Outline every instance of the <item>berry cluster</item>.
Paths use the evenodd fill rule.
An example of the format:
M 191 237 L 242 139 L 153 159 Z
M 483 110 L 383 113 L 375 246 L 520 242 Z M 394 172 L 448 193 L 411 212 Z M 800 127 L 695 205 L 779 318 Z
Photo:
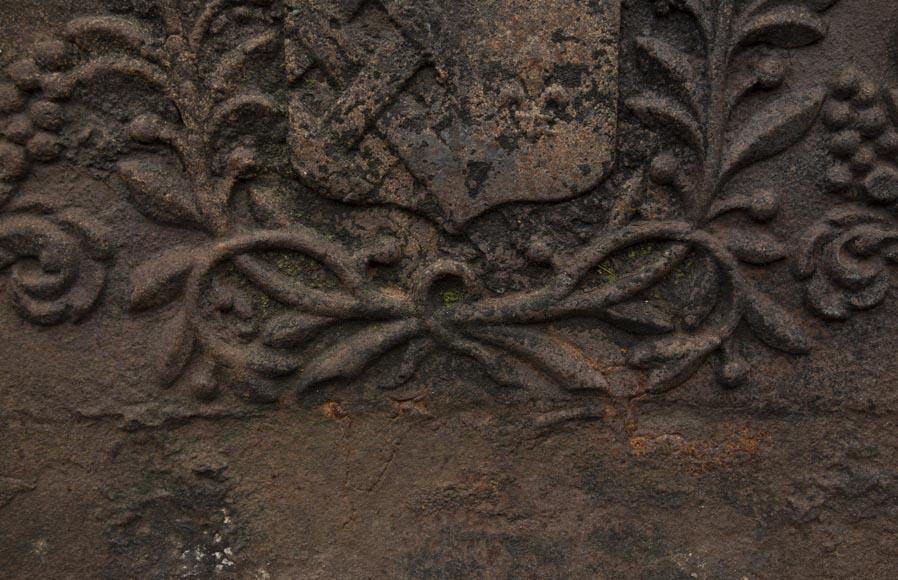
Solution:
M 25 176 L 32 162 L 50 162 L 56 160 L 63 151 L 63 143 L 60 132 L 65 124 L 65 112 L 60 104 L 44 97 L 41 92 L 44 82 L 53 72 L 64 70 L 70 66 L 68 48 L 63 42 L 52 41 L 37 44 L 34 49 L 33 57 L 16 61 L 6 68 L 6 79 L 0 81 L 0 177 L 0 194 L 6 194 L 12 189 L 11 184 Z
M 844 69 L 832 83 L 829 98 L 824 108 L 823 115 L 824 124 L 830 133 L 828 148 L 834 161 L 827 173 L 827 180 L 830 191 L 852 199 L 864 199 L 881 204 L 891 204 L 898 201 L 898 134 L 893 119 L 889 116 L 887 98 L 872 81 L 853 69 Z

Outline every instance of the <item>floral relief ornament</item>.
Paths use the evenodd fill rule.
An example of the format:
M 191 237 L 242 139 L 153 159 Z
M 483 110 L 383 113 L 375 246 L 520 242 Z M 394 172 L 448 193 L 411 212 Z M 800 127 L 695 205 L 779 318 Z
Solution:
M 162 385 L 189 381 L 200 399 L 216 397 L 223 381 L 252 401 L 273 402 L 287 385 L 301 392 L 330 381 L 355 379 L 381 357 L 399 352 L 399 362 L 380 386 L 393 389 L 412 379 L 421 362 L 438 348 L 474 359 L 497 384 L 532 387 L 545 378 L 565 389 L 625 397 L 666 391 L 684 382 L 710 358 L 723 385 L 738 386 L 748 374 L 735 331 L 744 326 L 771 348 L 800 355 L 812 347 L 799 321 L 753 284 L 744 265 L 765 266 L 786 258 L 786 247 L 763 227 L 779 214 L 780 193 L 761 187 L 750 195 L 730 194 L 728 186 L 741 171 L 798 143 L 820 116 L 832 134 L 830 183 L 846 200 L 804 234 L 794 258 L 795 274 L 807 283 L 808 304 L 821 316 L 837 319 L 882 301 L 891 283 L 886 263 L 898 261 L 898 228 L 889 209 L 898 199 L 895 93 L 882 92 L 857 73 L 843 72 L 829 89 L 789 87 L 784 53 L 819 41 L 826 34 L 826 12 L 833 0 L 674 1 L 657 3 L 659 19 L 672 12 L 688 13 L 703 42 L 695 53 L 661 37 L 638 37 L 635 44 L 645 68 L 658 72 L 655 86 L 623 100 L 624 107 L 671 145 L 628 179 L 611 213 L 611 228 L 581 246 L 557 253 L 535 243 L 527 259 L 553 273 L 535 288 L 499 295 L 486 289 L 468 263 L 448 258 L 415 265 L 406 284 L 384 283 L 371 270 L 406 262 L 402 239 L 388 236 L 353 248 L 318 229 L 297 223 L 274 196 L 246 186 L 260 180 L 302 183 L 326 197 L 350 204 L 397 201 L 368 199 L 403 183 L 390 139 L 437 140 L 430 132 L 410 135 L 391 106 L 403 101 L 408 80 L 430 69 L 440 78 L 439 55 L 425 49 L 429 39 L 410 33 L 417 21 L 391 2 L 372 2 L 391 24 L 390 35 L 368 37 L 370 63 L 358 67 L 365 55 L 332 49 L 347 40 L 333 22 L 351 25 L 363 10 L 332 18 L 327 28 L 303 27 L 321 16 L 290 2 L 209 0 L 197 14 L 185 14 L 174 0 L 159 2 L 160 33 L 140 21 L 114 16 L 79 18 L 66 25 L 64 39 L 37 44 L 29 57 L 8 65 L 0 93 L 4 140 L 0 143 L 0 267 L 9 271 L 9 287 L 19 312 L 34 323 L 51 324 L 83 318 L 99 300 L 112 252 L 105 229 L 83 211 L 19 192 L 32 164 L 53 163 L 70 148 L 92 146 L 67 129 L 67 107 L 90 106 L 84 91 L 108 78 L 128 78 L 158 97 L 132 105 L 129 119 L 101 119 L 109 126 L 122 121 L 128 144 L 111 150 L 116 170 L 137 209 L 153 221 L 196 230 L 208 238 L 200 246 L 175 247 L 137 267 L 131 275 L 130 307 L 138 311 L 174 305 L 159 366 Z M 545 324 L 568 318 L 590 319 L 638 336 L 627 363 L 646 373 L 637 386 L 624 386 L 602 374 L 603 364 L 547 329 Z M 503 202 L 563 201 L 564 197 L 508 197 L 498 186 L 506 177 L 486 178 L 484 203 L 467 214 L 451 187 L 456 160 L 416 181 L 436 192 L 440 215 L 427 216 L 449 232 L 464 231 L 467 221 Z M 681 309 L 669 315 L 645 301 L 644 293 L 670 280 L 688 260 L 697 271 Z M 648 244 L 662 244 L 631 270 L 595 281 L 610 259 Z M 536 104 L 556 111 L 586 105 L 537 79 Z M 381 101 L 364 100 L 376 78 L 364 71 L 398 62 Z M 544 116 L 538 139 L 546 147 L 561 137 L 549 129 L 559 123 Z M 605 176 L 580 176 L 565 197 L 580 195 Z M 733 113 L 755 100 L 766 104 L 748 118 Z M 744 214 L 739 227 L 721 225 L 721 215 Z M 599 69 L 591 69 L 582 82 L 595 89 Z M 604 151 L 586 151 L 605 167 Z M 605 131 L 605 115 L 592 118 Z M 507 126 L 522 127 L 520 115 Z M 277 73 L 252 75 L 265 67 Z M 368 120 L 351 117 L 361 109 Z

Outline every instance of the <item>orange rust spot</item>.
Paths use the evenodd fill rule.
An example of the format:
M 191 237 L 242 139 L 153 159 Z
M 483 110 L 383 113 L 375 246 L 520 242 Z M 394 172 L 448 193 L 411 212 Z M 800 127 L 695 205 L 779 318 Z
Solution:
M 414 416 L 421 416 L 428 417 L 432 416 L 427 407 L 423 399 L 417 398 L 412 400 L 400 401 L 397 403 L 398 409 L 400 414 Z
M 322 412 L 326 418 L 339 419 L 343 418 L 348 415 L 338 402 L 331 401 L 323 404 L 322 407 Z
M 679 434 L 639 435 L 634 431 L 629 433 L 630 437 L 629 443 L 633 454 L 640 457 L 650 454 L 664 454 L 680 461 L 692 473 L 706 472 L 715 467 L 737 463 L 761 452 L 765 434 L 746 425 L 735 427 L 727 422 L 714 436 L 707 439 L 689 440 Z
M 604 373 L 608 371 L 608 367 L 603 367 L 590 357 L 577 345 L 567 340 L 560 335 L 556 329 L 550 327 L 549 332 L 552 340 L 569 352 L 577 359 L 581 361 L 585 365 L 597 371 Z
M 631 436 L 629 443 L 634 454 L 638 457 L 640 457 L 647 453 L 649 449 L 649 442 L 648 438 L 641 436 Z
M 386 295 L 393 298 L 401 300 L 408 300 L 409 296 L 404 290 L 398 287 L 394 286 L 390 286 L 382 288 L 381 292 Z

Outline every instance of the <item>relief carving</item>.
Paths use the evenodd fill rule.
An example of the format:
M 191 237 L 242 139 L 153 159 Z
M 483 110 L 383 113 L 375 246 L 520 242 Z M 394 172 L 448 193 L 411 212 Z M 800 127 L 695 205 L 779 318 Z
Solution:
M 720 2 L 686 0 L 658 3 L 657 19 L 686 14 L 698 41 L 683 47 L 662 34 L 637 38 L 635 48 L 647 74 L 639 94 L 623 96 L 622 104 L 667 144 L 647 166 L 621 173 L 608 225 L 580 246 L 554 248 L 535 240 L 525 260 L 542 274 L 515 291 L 498 293 L 485 284 L 478 266 L 456 256 L 413 254 L 414 234 L 385 229 L 377 236 L 347 240 L 299 218 L 283 201 L 304 191 L 364 213 L 390 207 L 433 228 L 438 239 L 463 239 L 471 222 L 511 203 L 565 204 L 608 184 L 617 153 L 620 4 L 610 0 L 589 3 L 561 0 L 549 24 L 526 2 L 506 2 L 509 21 L 494 31 L 478 15 L 478 2 L 460 2 L 453 12 L 395 1 L 210 1 L 193 14 L 169 0 L 159 4 L 160 26 L 116 15 L 75 19 L 65 29 L 64 39 L 35 46 L 32 57 L 12 64 L 0 92 L 0 110 L 5 116 L 0 168 L 5 205 L 0 220 L 0 267 L 9 268 L 14 303 L 26 318 L 45 325 L 82 318 L 97 303 L 112 252 L 102 227 L 82 211 L 16 194 L 32 163 L 52 163 L 66 147 L 98 148 L 148 220 L 203 231 L 207 242 L 169 250 L 132 271 L 130 305 L 135 310 L 173 308 L 159 369 L 164 386 L 184 379 L 201 399 L 216 397 L 225 383 L 252 401 L 275 402 L 285 389 L 300 392 L 331 381 L 355 379 L 380 358 L 398 352 L 399 362 L 380 386 L 388 390 L 408 382 L 426 357 L 443 350 L 475 360 L 497 384 L 530 387 L 544 378 L 564 389 L 628 397 L 671 390 L 711 359 L 721 384 L 735 387 L 747 379 L 751 367 L 741 353 L 742 327 L 773 349 L 799 355 L 813 348 L 800 320 L 760 289 L 746 271 L 791 258 L 797 278 L 807 281 L 807 303 L 819 315 L 836 320 L 882 302 L 891 283 L 887 263 L 898 260 L 896 226 L 888 207 L 898 200 L 894 92 L 884 92 L 855 72 L 836 72 L 830 87 L 793 85 L 786 55 L 823 39 L 832 0 Z M 776 238 L 765 225 L 778 217 L 786 193 L 762 186 L 747 194 L 730 190 L 741 172 L 796 145 L 822 113 L 823 125 L 832 133 L 830 183 L 846 199 L 794 243 Z M 548 326 L 565 319 L 584 319 L 637 337 L 626 357 L 645 377 L 626 386 L 606 377 L 605 364 Z M 78 115 L 108 141 L 61 132 L 71 106 L 91 109 L 107 82 L 111 91 L 140 85 L 126 118 Z M 690 274 L 673 309 L 653 304 L 651 291 L 680 277 L 686 267 Z M 626 272 L 607 266 L 620 255 L 635 257 Z M 392 267 L 403 275 L 383 278 L 376 273 Z

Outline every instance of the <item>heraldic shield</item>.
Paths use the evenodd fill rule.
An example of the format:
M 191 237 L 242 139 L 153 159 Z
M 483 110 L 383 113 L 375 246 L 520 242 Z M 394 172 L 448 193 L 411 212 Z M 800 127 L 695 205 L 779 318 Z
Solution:
M 619 0 L 559 0 L 551 12 L 542 4 L 491 0 L 431 1 L 425 3 L 389 0 L 381 2 L 331 0 L 316 2 L 294 2 L 287 21 L 287 63 L 291 87 L 289 110 L 294 164 L 301 179 L 311 188 L 329 198 L 360 204 L 392 204 L 427 213 L 450 231 L 458 230 L 471 219 L 496 206 L 515 201 L 560 201 L 587 192 L 609 175 L 616 142 L 620 13 Z

